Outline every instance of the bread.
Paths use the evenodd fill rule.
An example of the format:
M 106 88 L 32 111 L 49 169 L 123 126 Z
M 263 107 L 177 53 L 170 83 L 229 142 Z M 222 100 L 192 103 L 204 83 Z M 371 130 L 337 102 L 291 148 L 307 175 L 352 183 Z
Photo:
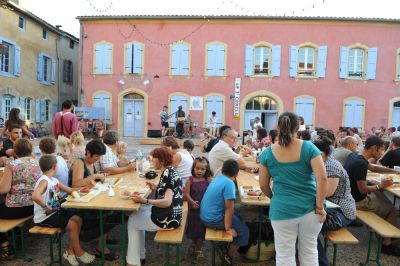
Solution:
M 77 191 L 73 191 L 71 194 L 73 198 L 78 199 L 80 198 L 80 196 L 78 192 Z

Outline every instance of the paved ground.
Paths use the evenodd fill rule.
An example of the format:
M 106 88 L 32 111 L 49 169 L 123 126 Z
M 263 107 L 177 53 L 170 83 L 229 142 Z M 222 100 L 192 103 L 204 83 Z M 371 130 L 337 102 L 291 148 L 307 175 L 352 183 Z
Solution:
M 364 225 L 363 227 L 350 227 L 349 229 L 360 241 L 359 245 L 350 246 L 340 245 L 338 251 L 338 258 L 337 265 L 357 265 L 365 260 L 367 250 L 368 230 Z M 9 266 L 13 265 L 47 265 L 49 261 L 49 256 L 48 237 L 28 235 L 27 242 L 28 256 L 33 260 L 30 262 L 25 262 L 19 259 L 8 262 L 2 262 L 0 265 L 5 265 Z M 147 256 L 146 265 L 154 266 L 159 265 L 163 265 L 164 251 L 163 247 L 153 241 L 154 233 L 147 233 L 146 238 L 146 242 Z M 202 262 L 196 262 L 186 255 L 191 241 L 185 238 L 181 250 L 181 265 L 211 265 L 211 247 L 209 243 L 205 243 L 204 252 L 206 260 Z M 133 158 L 139 148 L 146 156 L 155 146 L 147 145 L 146 146 L 140 145 L 138 139 L 125 138 L 127 139 L 122 139 L 128 143 L 128 157 Z M 257 208 L 236 204 L 236 208 L 246 221 L 253 221 L 257 216 Z M 386 255 L 382 255 L 381 262 L 387 266 L 396 266 L 400 265 L 400 258 Z M 239 257 L 235 259 L 236 265 L 275 265 L 275 261 L 264 262 L 260 263 L 246 263 L 241 261 Z M 111 231 L 111 237 L 119 240 L 121 228 L 118 226 Z M 94 253 L 95 241 L 87 243 L 83 243 L 83 247 L 90 252 Z M 68 240 L 67 235 L 64 235 L 62 243 L 64 244 L 62 250 L 64 253 Z M 119 261 L 105 264 L 108 265 L 123 265 L 121 258 Z M 196 156 L 202 154 L 197 147 L 194 152 Z M 333 252 L 331 248 L 329 254 L 331 257 Z M 377 242 L 374 239 L 374 244 Z M 398 225 L 400 223 L 398 218 Z

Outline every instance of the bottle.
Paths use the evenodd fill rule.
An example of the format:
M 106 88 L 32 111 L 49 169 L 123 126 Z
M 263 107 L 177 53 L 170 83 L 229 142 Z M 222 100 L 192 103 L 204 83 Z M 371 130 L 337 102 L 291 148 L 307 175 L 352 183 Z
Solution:
M 42 154 L 40 150 L 39 146 L 34 146 L 34 153 L 36 158 L 39 158 Z
M 115 195 L 115 193 L 112 187 L 109 187 L 108 194 L 109 197 L 114 197 Z
M 143 173 L 143 155 L 141 151 L 142 150 L 138 150 L 137 154 L 136 155 L 136 171 L 138 175 L 144 174 Z

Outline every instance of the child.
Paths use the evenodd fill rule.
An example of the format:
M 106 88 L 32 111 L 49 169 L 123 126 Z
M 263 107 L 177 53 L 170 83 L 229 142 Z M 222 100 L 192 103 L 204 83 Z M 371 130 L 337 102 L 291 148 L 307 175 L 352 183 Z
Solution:
M 119 161 L 118 165 L 121 167 L 127 166 L 129 163 L 129 161 L 126 155 L 127 147 L 127 143 L 126 143 L 122 141 L 118 141 L 117 143 L 116 154 L 119 160 Z
M 86 264 L 92 263 L 96 257 L 90 254 L 89 254 L 82 249 L 79 242 L 79 235 L 82 222 L 81 218 L 67 211 L 60 209 L 59 197 L 60 189 L 68 193 L 72 193 L 72 189 L 60 183 L 57 179 L 53 177 L 57 170 L 57 158 L 53 155 L 43 155 L 39 161 L 39 165 L 43 173 L 43 174 L 36 183 L 32 197 L 34 204 L 34 223 L 38 225 L 49 227 L 67 228 L 69 232 L 70 242 L 67 250 L 63 256 L 71 265 L 79 265 L 77 259 Z
M 84 136 L 83 136 L 82 132 L 78 131 L 76 131 L 70 135 L 70 142 L 71 144 L 69 145 L 70 153 L 70 158 L 69 165 L 71 166 L 77 160 L 81 158 L 84 158 L 85 154 Z
M 184 149 L 185 149 L 189 152 L 193 159 L 195 159 L 193 153 L 192 153 L 194 149 L 194 145 L 193 141 L 189 140 L 185 140 L 183 144 Z
M 192 175 L 186 183 L 186 188 L 185 192 L 189 205 L 189 210 L 188 225 L 186 233 L 188 237 L 192 240 L 192 244 L 189 250 L 191 258 L 192 254 L 197 261 L 205 258 L 202 252 L 202 248 L 205 235 L 205 229 L 204 225 L 200 222 L 200 203 L 206 190 L 208 185 L 208 180 L 214 175 L 210 169 L 209 162 L 205 157 L 198 157 L 194 160 L 191 172 Z
M 222 174 L 215 177 L 208 187 L 202 199 L 200 210 L 200 217 L 204 225 L 207 227 L 219 230 L 224 230 L 233 236 L 233 241 L 229 246 L 227 252 L 224 256 L 224 263 L 231 266 L 233 258 L 239 247 L 248 245 L 249 236 L 249 229 L 239 216 L 234 213 L 234 204 L 236 197 L 236 190 L 234 181 L 239 172 L 239 164 L 233 159 L 229 159 L 223 163 L 222 170 Z

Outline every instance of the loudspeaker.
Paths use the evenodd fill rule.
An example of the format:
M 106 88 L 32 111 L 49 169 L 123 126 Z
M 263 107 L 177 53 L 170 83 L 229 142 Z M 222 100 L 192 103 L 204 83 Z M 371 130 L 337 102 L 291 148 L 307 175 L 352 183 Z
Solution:
M 148 130 L 147 136 L 151 138 L 161 138 L 161 130 Z

